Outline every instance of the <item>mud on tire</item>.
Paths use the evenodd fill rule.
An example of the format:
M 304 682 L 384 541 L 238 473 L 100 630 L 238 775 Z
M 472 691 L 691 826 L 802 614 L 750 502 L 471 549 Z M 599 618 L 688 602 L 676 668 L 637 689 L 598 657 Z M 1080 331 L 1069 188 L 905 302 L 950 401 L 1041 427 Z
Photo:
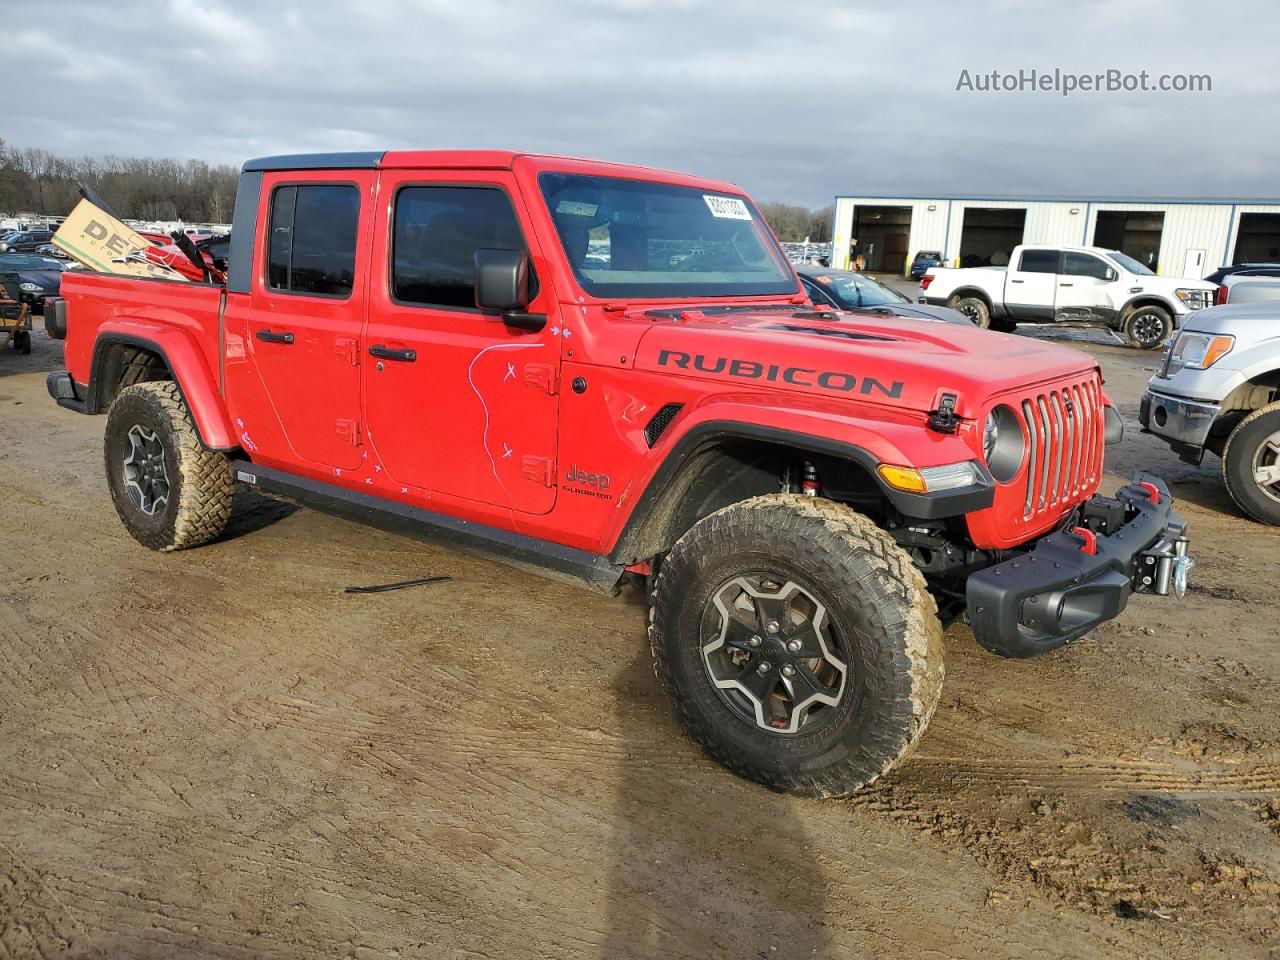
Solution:
M 1259 522 L 1280 525 L 1280 480 L 1268 483 L 1261 480 L 1280 475 L 1280 401 L 1256 410 L 1241 421 L 1228 437 L 1221 459 L 1222 474 L 1229 494 L 1240 509 Z
M 943 683 L 943 640 L 935 604 L 917 568 L 893 540 L 866 518 L 833 501 L 780 493 L 730 505 L 700 521 L 673 546 L 652 586 L 650 641 L 657 671 L 688 734 L 713 758 L 735 773 L 779 791 L 817 797 L 844 795 L 875 781 L 916 744 L 935 710 Z M 760 663 L 772 658 L 779 685 L 765 697 L 753 697 L 735 685 L 735 670 L 755 690 Z M 846 667 L 844 674 L 824 660 L 787 660 L 788 642 L 806 656 L 807 630 L 826 639 L 820 648 Z M 830 702 L 798 699 L 797 672 L 812 678 L 825 669 Z M 797 705 L 812 703 L 797 722 Z M 768 622 L 784 624 L 771 637 Z M 780 676 L 790 666 L 790 686 Z M 806 609 L 812 622 L 804 627 Z
M 176 382 L 155 380 L 126 387 L 117 396 L 109 409 L 105 433 L 104 458 L 108 484 L 116 511 L 127 530 L 140 543 L 154 550 L 171 551 L 202 545 L 214 539 L 223 531 L 232 510 L 233 483 L 226 455 L 204 449 Z

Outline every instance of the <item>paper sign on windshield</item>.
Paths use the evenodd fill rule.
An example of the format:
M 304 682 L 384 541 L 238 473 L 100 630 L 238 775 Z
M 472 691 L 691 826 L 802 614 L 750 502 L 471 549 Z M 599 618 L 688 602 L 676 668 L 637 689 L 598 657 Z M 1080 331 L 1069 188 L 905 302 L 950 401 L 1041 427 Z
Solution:
M 745 204 L 740 198 L 709 195 L 704 195 L 704 199 L 714 217 L 726 219 L 744 220 L 748 221 L 752 220 L 751 214 Z

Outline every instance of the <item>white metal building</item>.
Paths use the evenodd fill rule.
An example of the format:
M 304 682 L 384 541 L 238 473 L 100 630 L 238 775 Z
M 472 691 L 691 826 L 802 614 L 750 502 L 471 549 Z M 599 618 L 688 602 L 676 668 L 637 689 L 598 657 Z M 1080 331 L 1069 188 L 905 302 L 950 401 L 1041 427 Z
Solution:
M 852 251 L 864 256 L 865 269 L 902 273 L 918 251 L 939 251 L 948 267 L 1007 263 L 1010 252 L 1019 243 L 1093 245 L 1121 250 L 1163 275 L 1202 278 L 1223 265 L 1249 261 L 1280 261 L 1280 200 L 1251 198 L 1104 198 L 976 196 L 867 196 L 837 196 L 833 232 L 833 267 L 847 268 Z

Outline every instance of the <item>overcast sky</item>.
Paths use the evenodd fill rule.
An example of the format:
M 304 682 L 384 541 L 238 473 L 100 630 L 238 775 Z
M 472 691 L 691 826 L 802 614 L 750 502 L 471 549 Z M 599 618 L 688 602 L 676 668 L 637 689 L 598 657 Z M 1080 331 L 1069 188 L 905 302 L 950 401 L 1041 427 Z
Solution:
M 648 164 L 734 180 L 758 198 L 822 205 L 839 193 L 1003 193 L 1280 195 L 1280 6 L 1266 2 L 975 2 L 859 4 L 658 0 L 461 0 L 130 0 L 4 0 L 7 60 L 28 65 L 7 70 L 0 136 L 14 146 L 40 146 L 64 154 L 148 154 L 238 164 L 250 156 L 280 152 L 407 147 L 504 147 Z M 956 92 L 960 74 L 1056 68 L 1079 73 L 1118 70 L 1212 75 L 1211 93 Z

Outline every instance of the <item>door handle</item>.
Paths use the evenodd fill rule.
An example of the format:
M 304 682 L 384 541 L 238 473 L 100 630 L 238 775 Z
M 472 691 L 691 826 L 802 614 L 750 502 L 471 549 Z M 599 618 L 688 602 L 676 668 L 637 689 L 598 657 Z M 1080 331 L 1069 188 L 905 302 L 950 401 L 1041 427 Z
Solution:
M 370 355 L 382 359 L 392 360 L 404 362 L 416 362 L 416 351 L 408 348 L 391 348 L 381 344 L 374 344 L 369 347 Z
M 256 337 L 260 340 L 267 342 L 285 344 L 293 344 L 295 335 L 291 332 L 276 332 L 268 330 L 260 330 L 256 332 Z
M 1073 283 L 1068 282 L 1064 282 L 1059 284 L 1060 287 L 1072 287 Z
M 1020 279 L 1011 279 L 1010 282 L 1015 284 L 1019 284 L 1024 283 L 1024 280 Z

